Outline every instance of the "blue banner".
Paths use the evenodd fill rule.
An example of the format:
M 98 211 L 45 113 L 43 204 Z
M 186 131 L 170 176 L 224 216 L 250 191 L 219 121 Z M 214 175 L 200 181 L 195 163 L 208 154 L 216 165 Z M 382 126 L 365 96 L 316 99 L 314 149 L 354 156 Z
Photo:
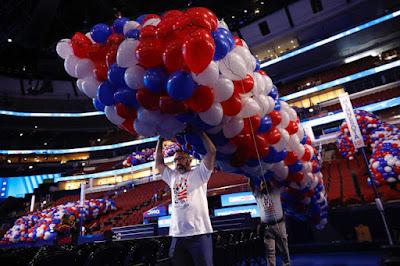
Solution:
M 143 216 L 144 218 L 155 217 L 163 216 L 167 214 L 166 211 L 167 213 L 166 207 L 162 205 L 158 206 L 157 206 L 143 213 Z
M 228 206 L 243 205 L 248 204 L 252 204 L 256 203 L 255 199 L 251 192 L 239 192 L 241 193 L 236 193 L 221 195 L 221 205 L 224 207 Z
M 241 206 L 225 208 L 215 209 L 214 211 L 214 215 L 217 216 L 223 216 L 236 214 L 245 213 L 250 213 L 252 218 L 260 217 L 259 210 L 257 206 L 258 205 L 249 205 L 245 206 Z

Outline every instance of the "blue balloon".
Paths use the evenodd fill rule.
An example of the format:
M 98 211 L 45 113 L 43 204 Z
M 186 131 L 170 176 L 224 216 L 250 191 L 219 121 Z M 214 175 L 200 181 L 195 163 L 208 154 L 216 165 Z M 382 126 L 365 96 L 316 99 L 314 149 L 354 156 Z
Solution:
M 199 116 L 195 116 L 194 120 L 191 121 L 191 123 L 193 126 L 195 128 L 200 131 L 205 131 L 212 128 L 213 126 L 207 124 L 200 119 Z
M 137 110 L 140 106 L 136 98 L 136 91 L 129 89 L 124 89 L 122 90 L 118 90 L 118 91 L 114 93 L 114 98 L 115 102 L 124 104 L 126 106 L 133 107 Z
M 187 133 L 189 134 L 185 134 L 185 141 L 191 145 L 194 146 L 203 146 L 203 144 L 202 140 L 198 134 L 194 133 Z
M 173 99 L 181 101 L 185 100 L 191 97 L 196 87 L 195 83 L 192 78 L 191 74 L 185 71 L 178 71 L 171 74 L 168 80 L 167 87 L 167 91 L 168 93 Z
M 187 113 L 180 114 L 174 117 L 177 119 L 177 120 L 183 123 L 190 123 L 196 119 L 196 114 L 192 112 L 185 112 Z
M 92 28 L 90 32 L 91 37 L 95 43 L 104 43 L 106 42 L 108 37 L 112 34 L 112 29 L 107 25 L 103 23 L 99 23 L 92 27 Z
M 307 137 L 304 133 L 304 136 L 302 140 L 299 142 L 304 145 L 305 143 L 306 145 Z
M 260 62 L 257 58 L 256 60 L 256 66 L 254 70 L 255 71 L 261 70 L 260 69 Z
M 213 134 L 208 134 L 208 135 L 213 142 L 216 146 L 222 146 L 228 143 L 229 141 L 225 136 L 222 131 L 217 132 L 219 133 Z
M 216 160 L 223 161 L 229 161 L 231 159 L 232 155 L 230 154 L 225 154 L 217 151 L 216 156 Z
M 154 68 L 150 68 L 145 71 L 143 79 L 144 79 L 144 87 L 155 93 L 159 93 L 164 92 L 167 84 L 168 76 L 164 69 L 160 67 L 156 67 Z
M 284 149 L 285 150 L 279 151 L 277 156 L 278 162 L 285 159 L 287 155 L 288 152 Z
M 132 38 L 136 40 L 138 40 L 140 36 L 140 30 L 136 29 L 130 29 L 132 30 L 128 30 L 125 34 L 125 37 L 128 38 Z
M 250 167 L 260 166 L 259 165 L 259 161 L 255 159 L 250 159 L 246 161 L 245 164 Z
M 260 125 L 258 129 L 258 132 L 263 133 L 267 132 L 268 131 L 272 128 L 273 124 L 272 126 L 272 121 L 270 117 L 268 116 L 264 116 L 261 120 Z
M 108 79 L 111 83 L 113 85 L 116 87 L 123 87 L 127 86 L 125 82 L 124 76 L 125 72 L 126 69 L 124 68 L 118 67 L 118 66 L 115 62 L 110 68 L 108 71 Z
M 144 20 L 148 14 L 145 14 L 141 15 L 134 20 L 140 24 L 142 24 Z
M 105 107 L 106 106 L 97 99 L 97 98 L 98 97 L 92 99 L 92 101 L 93 105 L 96 110 L 104 112 Z
M 229 51 L 233 49 L 234 45 L 234 40 L 232 34 L 227 30 L 223 28 L 218 28 L 217 30 L 212 33 L 215 45 L 215 52 L 213 60 L 219 60 L 225 57 Z
M 268 95 L 272 97 L 272 98 L 276 100 L 278 97 L 278 92 L 276 86 L 274 85 L 271 90 L 269 94 Z
M 117 33 L 123 34 L 123 28 L 126 23 L 129 22 L 129 19 L 125 17 L 120 17 L 122 18 L 118 18 L 114 20 L 113 27 L 113 31 Z
M 271 163 L 279 162 L 281 160 L 278 160 L 279 153 L 274 147 L 270 146 L 269 149 L 269 153 L 268 151 L 267 157 L 266 155 L 263 159 L 264 162 Z
M 186 141 L 183 135 L 176 135 L 175 138 L 179 144 L 184 145 L 186 144 Z
M 97 92 L 97 97 L 95 98 L 98 98 L 100 102 L 106 106 L 110 106 L 115 104 L 114 95 L 115 91 L 116 92 L 118 91 L 107 81 L 103 81 L 99 86 Z
M 279 111 L 281 109 L 281 105 L 279 100 L 275 100 L 275 104 L 274 109 L 275 110 Z
M 301 168 L 303 167 L 301 162 L 300 161 L 296 161 L 294 164 L 290 165 L 288 165 L 289 172 L 298 172 L 303 169 Z

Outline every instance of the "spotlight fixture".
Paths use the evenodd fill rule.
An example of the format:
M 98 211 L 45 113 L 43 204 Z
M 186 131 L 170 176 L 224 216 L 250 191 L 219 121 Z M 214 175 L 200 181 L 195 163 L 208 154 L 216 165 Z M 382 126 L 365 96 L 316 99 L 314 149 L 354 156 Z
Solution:
M 28 168 L 31 169 L 34 167 L 31 165 L 30 164 Z
M 254 13 L 256 14 L 260 13 L 260 10 L 259 9 L 255 9 Z
M 314 112 L 313 108 L 310 108 L 309 111 L 310 113 Z
M 22 131 L 19 135 L 19 136 L 23 136 L 23 135 Z
M 236 16 L 232 15 L 232 19 L 236 18 L 234 17 Z
M 9 158 L 7 161 L 8 163 L 12 163 L 12 162 Z
M 247 13 L 247 10 L 245 8 L 244 13 Z
M 311 84 L 312 83 L 308 82 L 307 81 L 306 86 L 310 86 Z
M 47 142 L 44 142 L 44 146 L 47 146 Z
M 98 137 L 97 142 L 100 142 L 102 140 L 99 138 Z
M 263 5 L 264 5 L 264 2 L 262 0 L 260 4 Z
M 8 38 L 8 40 L 7 40 L 10 44 L 13 40 L 10 38 Z
M 36 125 L 33 127 L 36 129 L 39 127 Z

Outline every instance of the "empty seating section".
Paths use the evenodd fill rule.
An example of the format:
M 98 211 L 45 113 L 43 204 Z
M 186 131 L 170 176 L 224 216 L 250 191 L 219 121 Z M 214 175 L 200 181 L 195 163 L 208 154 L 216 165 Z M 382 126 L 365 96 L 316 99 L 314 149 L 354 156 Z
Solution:
M 351 63 L 342 65 L 334 69 L 331 69 L 315 74 L 311 77 L 294 82 L 289 84 L 285 84 L 278 87 L 280 95 L 284 96 L 295 92 L 322 84 L 339 78 L 359 72 L 376 66 L 380 61 L 373 57 L 367 57 Z

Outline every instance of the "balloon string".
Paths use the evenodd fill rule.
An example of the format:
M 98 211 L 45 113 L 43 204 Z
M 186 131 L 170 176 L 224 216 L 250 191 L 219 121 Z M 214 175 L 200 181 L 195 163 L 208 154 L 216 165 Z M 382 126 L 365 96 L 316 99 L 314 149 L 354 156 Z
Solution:
M 265 184 L 267 184 L 263 173 L 264 173 L 264 170 L 261 162 L 261 158 L 259 153 L 256 141 L 253 127 L 252 122 L 250 118 L 246 118 L 250 120 L 249 121 L 251 130 L 251 133 L 254 145 L 256 152 L 259 165 L 259 167 L 261 175 L 260 175 Z M 276 225 L 278 222 L 278 221 L 275 210 L 273 207 L 273 214 Z M 283 238 L 282 236 L 282 232 L 280 226 L 276 226 L 278 227 L 279 235 L 279 237 Z M 268 189 L 268 186 L 266 185 L 265 187 L 267 194 L 271 196 L 272 198 L 272 195 Z M 241 80 L 242 90 L 243 94 L 245 94 L 244 88 L 243 85 L 243 80 Z M 271 198 L 271 200 L 272 208 L 274 203 L 273 202 Z

